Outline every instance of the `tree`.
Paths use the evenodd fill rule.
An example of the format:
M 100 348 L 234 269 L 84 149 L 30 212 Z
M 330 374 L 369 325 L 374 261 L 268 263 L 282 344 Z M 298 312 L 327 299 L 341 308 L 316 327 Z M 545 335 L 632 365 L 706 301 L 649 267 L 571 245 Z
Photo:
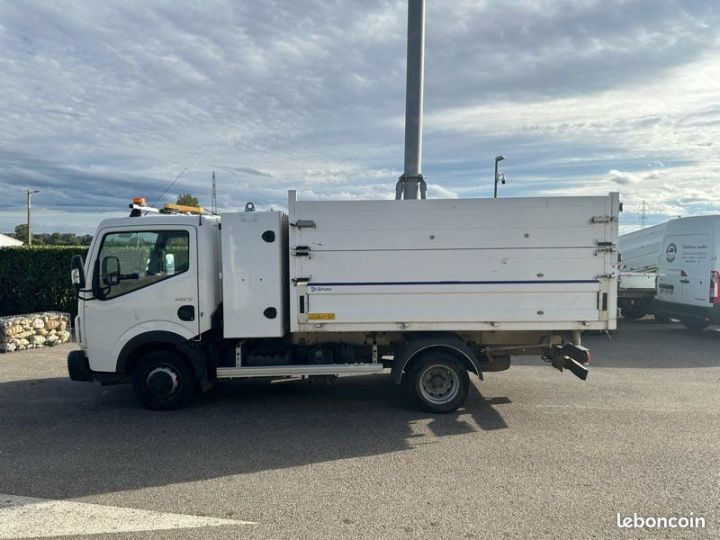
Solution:
M 65 233 L 56 232 L 52 233 L 33 233 L 33 245 L 69 246 L 76 246 L 80 245 L 87 246 L 91 243 L 93 236 L 88 234 L 79 236 L 74 233 Z M 20 224 L 15 227 L 14 232 L 9 235 L 27 243 L 27 224 Z
M 190 193 L 184 193 L 177 196 L 176 204 L 185 206 L 196 207 L 200 207 L 199 200 Z
M 26 243 L 28 242 L 28 229 L 27 224 L 20 224 L 15 227 L 15 238 L 22 241 Z

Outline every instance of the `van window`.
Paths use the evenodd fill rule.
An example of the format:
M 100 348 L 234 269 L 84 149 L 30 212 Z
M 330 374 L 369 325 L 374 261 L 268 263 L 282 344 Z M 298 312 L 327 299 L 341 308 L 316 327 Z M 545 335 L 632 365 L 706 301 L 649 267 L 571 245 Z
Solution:
M 98 257 L 99 263 L 99 285 L 105 292 L 104 299 L 111 299 L 183 273 L 189 269 L 189 233 L 185 231 L 134 231 L 126 232 L 110 233 L 104 236 Z

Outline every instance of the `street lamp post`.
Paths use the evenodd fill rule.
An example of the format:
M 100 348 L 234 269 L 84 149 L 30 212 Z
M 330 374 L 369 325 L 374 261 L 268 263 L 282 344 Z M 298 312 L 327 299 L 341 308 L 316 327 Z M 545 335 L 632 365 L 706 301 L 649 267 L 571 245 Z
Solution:
M 498 183 L 499 181 L 503 184 L 507 183 L 506 182 L 504 174 L 498 172 L 498 166 L 499 162 L 505 159 L 505 156 L 501 155 L 495 158 L 495 163 L 494 186 L 494 198 L 497 198 Z
M 33 194 L 39 193 L 39 190 L 35 190 L 27 189 L 27 236 L 28 234 L 27 240 L 28 246 L 32 246 L 32 240 L 31 219 L 31 200 Z

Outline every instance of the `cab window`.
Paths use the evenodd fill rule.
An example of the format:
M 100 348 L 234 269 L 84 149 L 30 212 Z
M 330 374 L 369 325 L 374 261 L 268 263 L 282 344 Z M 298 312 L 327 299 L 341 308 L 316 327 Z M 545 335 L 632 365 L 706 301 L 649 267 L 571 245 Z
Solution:
M 189 269 L 189 233 L 185 231 L 135 231 L 111 233 L 104 236 L 98 258 L 99 263 L 98 284 L 103 299 L 110 299 L 153 284 L 183 273 Z

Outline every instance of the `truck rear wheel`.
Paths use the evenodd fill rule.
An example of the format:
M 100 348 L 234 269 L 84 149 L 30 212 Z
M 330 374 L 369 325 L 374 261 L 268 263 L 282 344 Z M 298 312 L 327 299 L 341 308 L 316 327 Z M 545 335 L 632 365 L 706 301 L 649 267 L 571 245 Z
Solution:
M 189 402 L 195 392 L 195 383 L 192 373 L 184 359 L 171 351 L 162 350 L 148 353 L 139 363 L 134 370 L 132 375 L 133 389 L 137 398 L 145 407 L 155 410 L 171 410 L 176 409 Z
M 638 320 L 646 316 L 648 313 L 647 309 L 640 305 L 635 304 L 628 307 L 621 308 L 621 313 L 624 318 L 632 320 Z
M 456 410 L 463 405 L 467 397 L 470 383 L 467 371 L 463 363 L 450 353 L 438 351 L 424 354 L 413 362 L 409 374 L 409 380 L 415 399 L 422 409 L 432 413 L 448 413 Z

